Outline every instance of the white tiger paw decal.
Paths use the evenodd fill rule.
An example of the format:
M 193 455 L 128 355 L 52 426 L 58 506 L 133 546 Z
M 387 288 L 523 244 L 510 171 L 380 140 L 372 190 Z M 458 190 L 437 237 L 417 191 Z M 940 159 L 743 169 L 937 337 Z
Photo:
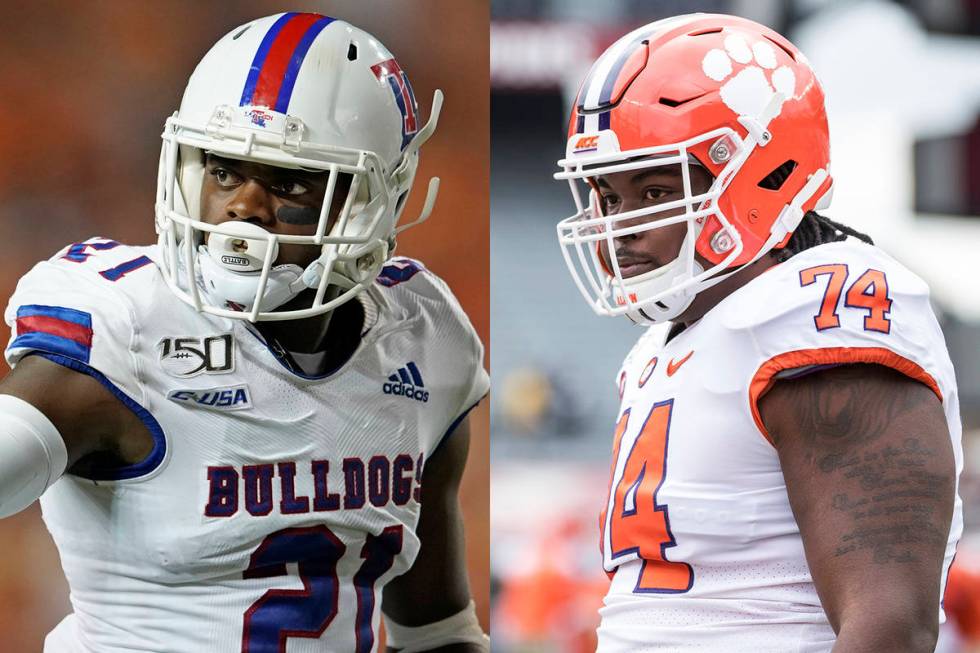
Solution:
M 724 49 L 713 48 L 702 59 L 702 70 L 707 77 L 720 82 L 727 79 L 720 89 L 721 98 L 726 105 L 739 115 L 758 116 L 767 105 L 777 90 L 787 99 L 794 95 L 796 82 L 793 70 L 786 66 L 777 66 L 775 46 L 766 40 L 757 41 L 750 46 L 741 35 L 729 35 L 724 42 Z M 737 64 L 745 66 L 732 76 Z M 780 115 L 781 103 L 775 114 Z

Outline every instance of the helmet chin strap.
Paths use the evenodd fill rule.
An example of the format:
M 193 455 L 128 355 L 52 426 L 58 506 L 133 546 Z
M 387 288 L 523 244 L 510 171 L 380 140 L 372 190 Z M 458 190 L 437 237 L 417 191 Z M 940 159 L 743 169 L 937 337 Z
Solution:
M 653 324 L 671 320 L 689 307 L 696 295 L 691 289 L 686 289 L 667 295 L 642 307 L 638 307 L 626 313 L 630 320 L 638 324 Z M 686 267 L 687 262 L 680 256 L 666 266 L 655 272 L 661 273 L 654 279 L 647 279 L 635 284 L 635 289 L 630 289 L 629 280 L 624 285 L 628 292 L 636 294 L 638 303 L 642 302 L 644 294 L 648 299 L 657 296 L 676 283 L 679 278 L 683 279 L 687 276 L 681 268 Z M 692 276 L 695 276 L 703 272 L 702 266 L 694 260 Z
M 683 289 L 674 293 L 662 295 L 679 282 L 702 273 L 704 268 L 693 258 L 693 247 L 688 246 L 686 239 L 680 249 L 678 256 L 665 265 L 655 270 L 622 280 L 622 284 L 613 281 L 613 290 L 618 293 L 623 292 L 625 296 L 616 300 L 636 304 L 644 304 L 625 313 L 630 320 L 638 324 L 649 324 L 662 323 L 675 317 L 687 309 L 696 294 L 689 289 Z

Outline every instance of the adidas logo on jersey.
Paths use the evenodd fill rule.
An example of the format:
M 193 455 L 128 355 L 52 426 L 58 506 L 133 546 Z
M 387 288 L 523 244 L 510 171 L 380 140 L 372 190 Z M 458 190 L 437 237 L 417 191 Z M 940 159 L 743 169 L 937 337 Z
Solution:
M 394 373 L 388 377 L 388 381 L 383 384 L 383 393 L 390 395 L 404 396 L 425 403 L 429 398 L 429 392 L 424 389 L 424 385 L 420 371 L 414 362 L 410 362 L 404 367 L 400 368 Z

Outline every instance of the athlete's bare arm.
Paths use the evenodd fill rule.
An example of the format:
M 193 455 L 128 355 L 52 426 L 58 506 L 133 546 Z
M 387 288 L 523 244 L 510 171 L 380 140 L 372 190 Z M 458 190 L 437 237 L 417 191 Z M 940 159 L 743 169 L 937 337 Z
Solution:
M 68 454 L 68 471 L 87 455 L 97 453 L 107 455 L 110 461 L 121 465 L 140 462 L 152 449 L 152 438 L 143 423 L 108 390 L 92 377 L 57 364 L 39 356 L 26 356 L 0 383 L 0 393 L 15 396 L 31 404 L 47 416 L 62 435 Z
M 880 365 L 849 365 L 777 383 L 760 403 L 761 416 L 777 448 L 793 512 L 800 528 L 810 569 L 826 615 L 838 636 L 834 651 L 861 652 L 932 652 L 936 644 L 942 568 L 954 502 L 956 465 L 940 400 L 927 386 Z
M 383 612 L 397 623 L 408 627 L 420 626 L 442 620 L 455 614 L 467 607 L 471 598 L 466 565 L 463 524 L 458 497 L 459 487 L 469 448 L 470 429 L 468 419 L 464 419 L 424 466 L 421 514 L 417 531 L 421 544 L 419 553 L 411 569 L 384 587 Z M 482 650 L 470 644 L 453 644 L 434 649 L 440 653 L 478 653 Z M 397 650 L 389 647 L 389 653 Z

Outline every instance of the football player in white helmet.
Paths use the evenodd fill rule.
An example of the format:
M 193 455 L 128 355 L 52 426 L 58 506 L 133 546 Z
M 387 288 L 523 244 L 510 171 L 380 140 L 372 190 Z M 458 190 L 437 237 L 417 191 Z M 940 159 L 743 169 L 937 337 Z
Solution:
M 601 520 L 603 565 L 613 579 L 600 614 L 599 649 L 602 653 L 652 651 L 933 651 L 946 575 L 962 529 L 962 506 L 955 490 L 962 460 L 956 379 L 924 282 L 857 232 L 816 213 L 830 201 L 829 140 L 822 88 L 803 54 L 781 35 L 757 23 L 729 15 L 691 14 L 654 22 L 622 37 L 595 62 L 577 98 L 559 178 L 570 182 L 578 211 L 558 225 L 558 235 L 574 279 L 590 306 L 600 315 L 624 315 L 643 325 L 672 323 L 666 340 L 657 328 L 640 337 L 616 378 L 622 403 L 614 437 L 611 485 Z
M 343 21 L 312 13 L 284 13 L 252 21 L 233 30 L 214 45 L 191 75 L 180 108 L 164 125 L 156 207 L 157 245 L 136 248 L 99 237 L 72 244 L 22 277 L 5 316 L 14 331 L 5 355 L 13 370 L 0 384 L 0 517 L 15 513 L 41 496 L 45 521 L 58 546 L 71 591 L 73 612 L 46 638 L 45 652 L 198 651 L 376 651 L 382 611 L 391 651 L 487 651 L 489 644 L 476 619 L 468 585 L 457 491 L 468 451 L 468 411 L 488 392 L 481 342 L 447 285 L 413 259 L 392 257 L 397 233 L 428 218 L 439 186 L 433 178 L 420 216 L 399 220 L 418 167 L 419 149 L 434 131 L 443 99 L 437 90 L 424 125 L 405 71 L 373 36 Z

